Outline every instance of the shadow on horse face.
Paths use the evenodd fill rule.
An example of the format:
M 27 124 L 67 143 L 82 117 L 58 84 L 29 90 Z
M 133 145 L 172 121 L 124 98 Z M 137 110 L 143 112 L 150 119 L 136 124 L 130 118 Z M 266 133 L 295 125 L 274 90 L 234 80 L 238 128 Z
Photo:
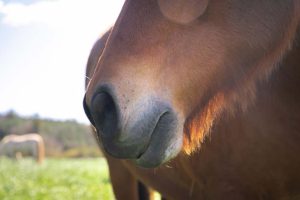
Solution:
M 180 9 L 168 9 L 172 3 L 179 5 L 181 1 L 161 1 L 147 0 L 143 1 L 127 0 L 121 13 L 110 35 L 103 53 L 87 90 L 84 102 L 87 115 L 97 130 L 104 148 L 107 152 L 115 157 L 135 160 L 137 164 L 146 167 L 154 167 L 164 163 L 174 157 L 182 150 L 189 153 L 198 148 L 217 118 L 225 111 L 232 110 L 232 105 L 237 104 L 244 109 L 255 97 L 255 85 L 257 81 L 266 78 L 285 53 L 294 37 L 298 22 L 293 17 L 293 1 L 223 1 L 211 0 L 199 5 L 198 16 L 192 5 L 196 0 L 186 3 L 185 8 L 196 13 L 188 16 L 183 16 Z

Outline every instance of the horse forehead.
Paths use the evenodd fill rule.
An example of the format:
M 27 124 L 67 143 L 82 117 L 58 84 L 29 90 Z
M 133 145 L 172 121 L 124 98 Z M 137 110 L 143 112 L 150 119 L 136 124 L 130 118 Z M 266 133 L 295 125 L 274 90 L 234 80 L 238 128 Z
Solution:
M 276 41 L 282 37 L 284 28 L 288 22 L 290 15 L 290 7 L 291 1 L 279 1 L 272 4 L 268 0 L 257 5 L 258 0 L 250 1 L 240 0 L 208 1 L 208 10 L 205 17 L 200 16 L 199 23 L 193 23 L 186 26 L 177 25 L 172 21 L 165 18 L 157 3 L 153 0 L 133 1 L 127 1 L 117 22 L 114 27 L 106 45 L 106 48 L 98 64 L 94 79 L 91 83 L 92 89 L 99 78 L 104 82 L 113 80 L 118 83 L 123 83 L 126 78 L 130 84 L 123 84 L 119 88 L 129 88 L 141 79 L 148 81 L 149 85 L 153 88 L 159 85 L 157 79 L 153 79 L 157 74 L 164 77 L 167 82 L 173 83 L 171 79 L 177 74 L 175 73 L 159 73 L 162 71 L 170 72 L 174 67 L 179 68 L 188 75 L 188 66 L 207 65 L 208 62 L 214 65 L 221 63 L 238 62 L 245 59 L 254 60 L 248 56 L 257 56 L 260 52 L 277 44 Z M 238 48 L 243 46 L 261 50 L 248 53 L 238 51 Z M 178 81 L 172 86 L 176 86 L 187 79 L 182 79 L 182 81 Z M 138 76 L 131 77 L 133 73 L 138 73 Z M 89 101 L 90 95 L 87 95 Z M 172 84 L 165 84 L 169 86 Z

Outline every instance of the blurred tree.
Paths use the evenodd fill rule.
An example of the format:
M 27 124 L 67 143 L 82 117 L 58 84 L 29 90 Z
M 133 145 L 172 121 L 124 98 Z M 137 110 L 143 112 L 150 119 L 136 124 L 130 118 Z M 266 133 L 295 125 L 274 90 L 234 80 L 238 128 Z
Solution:
M 18 117 L 17 113 L 13 110 L 9 110 L 6 114 L 5 117 L 9 119 L 17 118 Z
M 19 116 L 15 111 L 11 110 L 2 115 L 1 113 L 0 120 L 0 138 L 8 134 L 24 134 L 32 132 L 38 133 L 42 135 L 45 141 L 46 149 L 46 154 L 52 156 L 64 156 L 62 155 L 78 157 L 83 156 L 97 156 L 101 155 L 98 147 L 94 137 L 89 126 L 79 123 L 74 120 L 60 121 L 51 120 L 47 119 L 42 119 L 36 114 L 29 117 L 25 117 Z

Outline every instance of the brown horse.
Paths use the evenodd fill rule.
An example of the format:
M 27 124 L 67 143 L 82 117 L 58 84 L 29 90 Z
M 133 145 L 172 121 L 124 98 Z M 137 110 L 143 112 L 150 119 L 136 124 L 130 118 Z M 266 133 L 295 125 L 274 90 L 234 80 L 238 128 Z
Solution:
M 164 196 L 171 199 L 300 199 L 300 77 L 300 51 L 299 40 L 300 0 L 277 1 L 215 0 L 127 0 L 115 25 L 111 31 L 99 60 L 97 59 L 96 66 L 87 90 L 84 104 L 87 115 L 96 129 L 101 144 L 107 153 L 122 160 L 123 165 L 136 177 L 145 184 L 157 190 Z
M 43 139 L 39 134 L 31 133 L 32 134 L 16 135 L 8 135 L 3 138 L 0 143 L 0 155 L 5 155 L 14 158 L 20 158 L 25 155 L 26 156 L 32 156 L 38 163 L 42 163 L 44 159 L 45 155 L 44 148 L 44 143 Z

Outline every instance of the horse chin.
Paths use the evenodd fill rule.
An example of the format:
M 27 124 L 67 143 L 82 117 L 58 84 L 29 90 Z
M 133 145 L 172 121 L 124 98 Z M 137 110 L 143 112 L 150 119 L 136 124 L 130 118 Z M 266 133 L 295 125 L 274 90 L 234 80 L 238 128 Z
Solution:
M 181 151 L 182 145 L 182 140 L 180 136 L 179 138 L 175 138 L 173 139 L 171 144 L 165 149 L 160 147 L 160 146 L 162 142 L 154 143 L 154 142 L 150 144 L 148 148 L 139 158 L 134 160 L 135 163 L 140 166 L 146 168 L 154 168 L 164 164 L 173 158 L 177 156 L 177 154 Z M 164 145 L 165 144 L 161 145 L 164 146 Z

